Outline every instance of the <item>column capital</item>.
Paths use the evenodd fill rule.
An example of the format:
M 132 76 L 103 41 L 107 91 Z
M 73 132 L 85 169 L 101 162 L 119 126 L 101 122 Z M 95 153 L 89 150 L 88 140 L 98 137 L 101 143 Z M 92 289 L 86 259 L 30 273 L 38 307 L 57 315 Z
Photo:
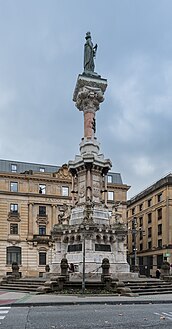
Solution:
M 103 93 L 100 88 L 95 88 L 87 86 L 85 86 L 78 92 L 76 100 L 76 107 L 81 111 L 87 112 L 91 112 L 93 113 L 99 109 L 99 107 L 100 103 L 104 101 Z
M 29 201 L 28 206 L 34 206 L 34 202 L 30 202 Z

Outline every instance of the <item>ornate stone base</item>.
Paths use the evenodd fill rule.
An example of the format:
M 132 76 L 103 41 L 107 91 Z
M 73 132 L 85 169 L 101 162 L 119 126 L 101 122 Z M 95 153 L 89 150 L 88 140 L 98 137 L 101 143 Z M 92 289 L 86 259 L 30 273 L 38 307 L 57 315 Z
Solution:
M 85 273 L 102 273 L 102 269 L 101 267 L 103 258 L 108 258 L 110 263 L 110 273 L 115 275 L 120 272 L 127 273 L 129 272 L 129 264 L 123 260 L 123 255 L 120 260 L 115 260 L 116 256 L 112 253 L 104 252 L 99 253 L 93 252 L 86 253 L 85 269 Z M 74 264 L 75 270 L 78 273 L 82 273 L 83 269 L 83 256 L 82 252 L 78 253 L 66 253 L 65 255 L 67 259 L 69 264 L 72 263 Z M 52 263 L 51 268 L 51 272 L 52 272 L 60 273 L 60 267 L 61 255 L 56 255 L 56 261 Z M 118 258 L 120 258 L 119 256 L 118 254 Z

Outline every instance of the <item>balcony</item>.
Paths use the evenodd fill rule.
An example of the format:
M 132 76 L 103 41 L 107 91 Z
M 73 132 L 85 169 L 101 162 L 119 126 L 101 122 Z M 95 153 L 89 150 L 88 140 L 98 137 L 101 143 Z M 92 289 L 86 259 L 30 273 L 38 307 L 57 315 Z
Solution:
M 36 222 L 39 224 L 48 224 L 48 215 L 44 214 L 37 214 L 37 218 Z
M 8 218 L 7 219 L 8 221 L 12 221 L 19 222 L 20 220 L 20 215 L 18 211 L 10 211 L 8 214 Z
M 50 244 L 48 243 L 52 241 L 51 236 L 52 235 L 33 235 L 33 239 L 32 241 L 33 243 L 42 244 Z

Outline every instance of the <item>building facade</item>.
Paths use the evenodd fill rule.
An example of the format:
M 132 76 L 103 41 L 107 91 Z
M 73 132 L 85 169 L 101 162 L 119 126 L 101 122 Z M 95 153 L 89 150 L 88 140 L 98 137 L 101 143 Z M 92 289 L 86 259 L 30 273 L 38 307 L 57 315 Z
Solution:
M 5 160 L 0 160 L 0 219 L 1 223 L 0 236 L 0 276 L 11 273 L 11 266 L 13 262 L 19 263 L 21 276 L 42 276 L 45 271 L 45 265 L 51 265 L 54 251 L 54 243 L 51 234 L 54 225 L 61 223 L 67 205 L 72 207 L 75 200 L 72 196 L 72 178 L 67 166 L 65 163 L 62 167 Z M 121 175 L 118 173 L 109 172 L 107 178 L 107 203 L 110 215 L 116 202 L 121 204 L 120 211 L 123 217 L 125 216 L 128 186 L 122 182 Z
M 167 260 L 171 265 L 172 261 L 172 174 L 169 174 L 152 185 L 134 197 L 130 199 L 127 203 L 128 240 L 128 256 L 131 267 L 135 266 L 135 261 L 139 265 L 140 273 L 154 276 L 157 267 L 161 267 L 163 261 Z

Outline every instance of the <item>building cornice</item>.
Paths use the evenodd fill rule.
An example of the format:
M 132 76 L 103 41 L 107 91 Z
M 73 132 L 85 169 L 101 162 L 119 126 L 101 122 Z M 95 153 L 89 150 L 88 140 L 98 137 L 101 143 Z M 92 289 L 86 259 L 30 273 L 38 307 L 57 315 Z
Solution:
M 169 174 L 152 185 L 135 196 L 129 200 L 127 202 L 127 206 L 129 206 L 136 203 L 136 202 L 141 200 L 149 196 L 155 192 L 167 186 L 172 186 L 172 174 Z

